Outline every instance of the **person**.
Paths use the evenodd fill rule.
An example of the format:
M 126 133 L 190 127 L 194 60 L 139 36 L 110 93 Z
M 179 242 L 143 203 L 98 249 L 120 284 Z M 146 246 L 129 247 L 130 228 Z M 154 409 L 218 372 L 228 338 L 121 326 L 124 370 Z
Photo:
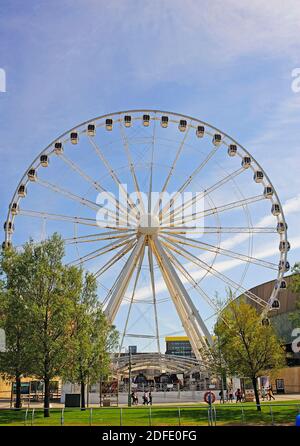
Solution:
M 220 403 L 221 405 L 222 401 L 224 404 L 224 394 L 222 389 L 219 393 Z
M 231 402 L 232 404 L 233 400 L 233 392 L 231 388 L 229 391 L 228 398 L 230 403 Z
M 268 389 L 268 397 L 270 402 L 272 398 L 274 401 L 275 399 L 273 392 L 273 390 L 271 384 Z
M 131 393 L 132 404 L 134 405 L 135 403 L 135 394 L 133 390 Z
M 148 393 L 145 391 L 143 395 L 143 405 L 148 405 Z
M 138 405 L 138 397 L 136 392 L 134 392 L 134 398 L 133 403 L 134 405 Z
M 152 393 L 150 390 L 148 397 L 148 406 L 150 404 L 152 407 Z
M 262 387 L 261 392 L 261 397 L 264 402 L 266 398 L 266 391 L 265 387 Z
M 236 403 L 241 402 L 242 402 L 242 393 L 240 389 L 238 388 L 236 392 L 235 393 L 236 399 Z

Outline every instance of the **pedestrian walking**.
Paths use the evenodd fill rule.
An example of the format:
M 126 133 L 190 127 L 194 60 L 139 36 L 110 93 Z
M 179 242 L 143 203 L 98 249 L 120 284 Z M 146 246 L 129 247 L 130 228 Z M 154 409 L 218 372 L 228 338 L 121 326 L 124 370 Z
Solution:
M 274 401 L 275 399 L 273 392 L 272 386 L 270 385 L 268 389 L 268 398 L 270 402 L 272 398 Z
M 242 393 L 240 389 L 236 389 L 238 390 L 235 392 L 236 399 L 236 403 L 241 402 L 242 402 Z
M 148 405 L 148 393 L 145 391 L 143 395 L 143 405 Z
M 222 389 L 219 393 L 220 404 L 223 403 L 224 403 L 224 393 Z

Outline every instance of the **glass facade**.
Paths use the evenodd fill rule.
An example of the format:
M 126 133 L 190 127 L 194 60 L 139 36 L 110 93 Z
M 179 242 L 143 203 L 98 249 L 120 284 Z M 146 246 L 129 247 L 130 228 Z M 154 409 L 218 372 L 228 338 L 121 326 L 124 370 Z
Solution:
M 188 338 L 183 336 L 181 337 L 167 337 L 165 338 L 166 344 L 166 354 L 171 355 L 184 356 L 188 357 L 192 357 L 194 356 L 190 342 Z

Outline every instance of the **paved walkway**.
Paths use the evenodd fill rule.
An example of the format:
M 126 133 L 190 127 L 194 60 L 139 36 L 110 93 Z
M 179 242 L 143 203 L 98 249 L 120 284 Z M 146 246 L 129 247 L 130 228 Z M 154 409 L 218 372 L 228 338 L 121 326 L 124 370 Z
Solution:
M 176 400 L 166 397 L 162 402 L 160 398 L 156 398 L 156 394 L 153 392 L 153 406 L 185 406 L 207 404 L 200 400 L 196 401 L 186 401 L 184 397 L 183 391 L 181 394 L 181 398 Z M 283 395 L 275 395 L 276 400 L 271 402 L 275 403 L 279 403 L 283 402 L 290 401 L 296 402 L 300 404 L 300 394 L 285 394 Z M 127 407 L 127 394 L 120 394 L 119 405 L 121 407 Z M 10 400 L 0 400 L 0 409 L 10 408 Z M 43 401 L 39 402 L 30 402 L 30 408 L 43 408 Z M 63 408 L 65 404 L 57 402 L 59 403 L 51 403 L 51 408 Z M 27 402 L 25 400 L 23 403 L 23 408 L 29 407 Z M 90 404 L 89 407 L 99 407 L 99 404 Z M 141 400 L 139 406 L 142 407 Z M 220 404 L 218 401 L 216 404 Z M 231 403 L 235 405 L 235 402 Z

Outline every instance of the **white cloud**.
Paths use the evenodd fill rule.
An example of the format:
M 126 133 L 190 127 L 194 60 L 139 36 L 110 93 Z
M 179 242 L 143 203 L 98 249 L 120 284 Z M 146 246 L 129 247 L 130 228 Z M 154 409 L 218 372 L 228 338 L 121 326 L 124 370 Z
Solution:
M 224 63 L 235 61 L 239 58 L 249 55 L 259 54 L 265 57 L 288 57 L 292 60 L 297 60 L 299 52 L 299 43 L 297 37 L 299 32 L 300 8 L 297 0 L 263 2 L 256 0 L 249 2 L 242 2 L 238 0 L 208 0 L 200 2 L 196 0 L 172 0 L 153 0 L 149 2 L 118 2 L 118 8 L 114 2 L 108 13 L 112 15 L 112 22 L 127 39 L 128 51 L 128 62 L 131 66 L 133 75 L 141 79 L 151 81 L 161 81 L 164 74 L 170 80 L 180 77 L 181 71 L 185 76 L 189 73 L 188 81 L 203 74 L 203 69 L 208 61 L 214 66 Z M 139 33 L 139 39 L 131 39 L 134 33 Z

